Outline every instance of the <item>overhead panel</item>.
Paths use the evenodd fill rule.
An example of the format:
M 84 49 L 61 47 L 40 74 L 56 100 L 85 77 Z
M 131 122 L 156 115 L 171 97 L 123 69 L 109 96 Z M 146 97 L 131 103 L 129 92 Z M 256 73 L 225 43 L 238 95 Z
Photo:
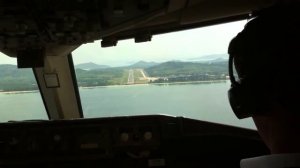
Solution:
M 248 14 L 252 11 L 261 9 L 277 1 L 278 0 L 255 0 L 251 1 L 237 0 L 137 0 L 50 0 L 52 1 L 30 0 L 26 1 L 20 0 L 0 0 L 0 17 L 1 21 L 0 30 L 0 51 L 12 57 L 17 57 L 18 51 L 35 50 L 45 51 L 45 55 L 64 56 L 75 49 L 82 44 L 92 42 L 100 39 L 104 39 L 103 45 L 106 46 L 112 45 L 113 47 L 119 39 L 140 37 L 136 41 L 147 41 L 151 35 L 161 33 L 184 29 L 192 28 L 198 25 L 206 25 L 205 22 L 215 22 L 230 17 Z M 147 36 L 141 37 L 144 32 Z
M 163 13 L 164 9 L 167 5 L 167 0 L 79 0 L 54 0 L 48 1 L 32 0 L 28 1 L 18 0 L 9 1 L 5 0 L 0 0 L 0 17 L 1 21 L 0 30 L 0 51 L 1 51 L 12 57 L 18 57 L 18 52 L 28 50 L 45 50 L 46 55 L 66 55 L 69 53 L 59 54 L 55 51 L 56 47 L 65 46 L 64 49 L 69 52 L 84 43 L 88 43 L 103 38 L 108 33 L 112 34 L 132 27 L 151 18 L 155 17 L 159 13 Z

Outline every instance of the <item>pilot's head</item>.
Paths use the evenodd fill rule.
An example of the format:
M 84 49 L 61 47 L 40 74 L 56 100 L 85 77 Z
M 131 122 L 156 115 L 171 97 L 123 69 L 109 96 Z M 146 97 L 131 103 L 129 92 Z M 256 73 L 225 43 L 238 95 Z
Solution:
M 281 136 L 289 138 L 292 131 L 297 131 L 296 135 L 299 139 L 300 125 L 300 115 L 298 101 L 300 96 L 299 91 L 298 79 L 299 75 L 298 70 L 300 64 L 297 60 L 300 55 L 300 20 L 299 13 L 300 7 L 298 2 L 291 4 L 282 4 L 260 11 L 255 18 L 248 22 L 243 31 L 238 34 L 230 43 L 228 51 L 230 56 L 229 63 L 230 78 L 232 86 L 228 93 L 231 106 L 234 112 L 238 118 L 254 117 L 253 118 L 259 131 L 273 153 L 287 152 L 291 151 L 287 144 L 284 146 L 278 145 L 287 140 Z M 238 74 L 236 78 L 233 72 L 234 66 Z M 297 150 L 300 152 L 300 146 Z

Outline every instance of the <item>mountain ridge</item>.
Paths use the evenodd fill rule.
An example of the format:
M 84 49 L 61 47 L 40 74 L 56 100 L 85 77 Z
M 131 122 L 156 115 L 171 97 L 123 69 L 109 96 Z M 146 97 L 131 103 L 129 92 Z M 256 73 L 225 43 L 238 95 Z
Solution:
M 213 54 L 209 55 L 206 55 L 202 56 L 189 59 L 188 60 L 192 62 L 208 63 L 218 62 L 227 61 L 229 57 L 229 55 L 227 54 Z
M 159 64 L 161 63 L 153 62 L 149 62 L 140 60 L 140 61 L 137 62 L 133 64 L 128 66 L 128 67 L 133 68 L 146 68 L 154 66 Z
M 88 70 L 93 70 L 100 69 L 111 68 L 110 66 L 106 65 L 101 65 L 91 62 L 86 62 L 88 63 L 83 63 L 75 65 L 75 68 L 79 69 Z

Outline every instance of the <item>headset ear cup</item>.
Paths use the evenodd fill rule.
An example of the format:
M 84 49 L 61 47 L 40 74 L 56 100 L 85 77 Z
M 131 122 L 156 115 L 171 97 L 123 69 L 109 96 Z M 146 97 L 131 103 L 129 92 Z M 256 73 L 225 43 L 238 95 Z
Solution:
M 242 105 L 240 97 L 242 97 L 238 94 L 240 94 L 240 89 L 239 85 L 234 85 L 232 84 L 230 89 L 228 91 L 228 96 L 229 102 L 233 111 L 235 114 L 239 119 L 243 118 L 243 116 L 241 114 L 241 107 Z
M 246 91 L 243 85 L 239 84 L 235 84 L 233 85 L 232 85 L 228 92 L 228 96 L 231 107 L 236 116 L 240 119 L 246 118 L 252 116 L 253 111 L 252 111 L 255 105 L 251 100 L 252 99 L 252 95 L 248 93 L 247 89 Z
M 262 91 L 258 88 L 251 87 L 252 84 L 246 85 L 245 83 L 249 83 L 249 81 L 242 84 L 238 83 L 232 85 L 228 92 L 228 96 L 231 107 L 236 116 L 240 119 L 247 118 L 252 116 L 256 114 L 260 114 L 261 115 L 268 111 L 268 104 L 265 100 L 266 100 L 266 98 L 263 94 L 257 94 L 261 92 Z

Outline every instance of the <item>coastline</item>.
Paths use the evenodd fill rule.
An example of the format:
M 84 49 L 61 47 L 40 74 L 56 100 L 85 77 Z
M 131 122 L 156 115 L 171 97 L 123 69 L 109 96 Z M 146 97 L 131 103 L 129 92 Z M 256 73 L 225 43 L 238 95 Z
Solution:
M 0 90 L 0 94 L 19 94 L 34 93 L 39 92 L 39 90 L 33 90 L 19 91 L 6 91 Z
M 194 84 L 209 83 L 220 83 L 228 81 L 229 80 L 210 80 L 208 81 L 194 81 L 180 82 L 173 82 L 159 83 L 152 83 L 150 84 L 159 85 L 165 85 L 180 84 Z
M 84 87 L 80 86 L 79 88 L 84 89 L 92 89 L 97 88 L 114 87 L 129 87 L 140 86 L 157 85 L 174 85 L 178 84 L 176 85 L 189 84 L 193 84 L 210 83 L 219 83 L 226 82 L 229 80 L 225 79 L 227 80 L 217 80 L 201 81 L 194 81 L 178 82 L 174 82 L 158 83 L 154 83 L 138 84 L 131 84 L 115 85 L 99 86 L 90 86 Z
M 136 84 L 129 84 L 115 85 L 97 86 L 90 86 L 82 87 L 84 86 L 79 86 L 79 89 L 91 89 L 98 88 L 115 87 L 129 87 L 140 86 L 157 85 L 175 85 L 192 84 L 210 83 L 219 83 L 228 81 L 227 79 L 225 80 L 218 80 L 200 81 L 194 81 L 178 82 L 174 82 L 158 83 L 154 83 Z M 19 94 L 34 93 L 39 92 L 39 90 L 35 90 L 17 91 L 8 91 L 0 90 L 0 94 Z
M 127 84 L 113 85 L 99 86 L 79 86 L 79 89 L 91 89 L 98 88 L 113 87 L 130 87 L 137 86 L 146 85 L 144 86 L 149 85 L 151 84 L 147 83 L 145 84 Z

